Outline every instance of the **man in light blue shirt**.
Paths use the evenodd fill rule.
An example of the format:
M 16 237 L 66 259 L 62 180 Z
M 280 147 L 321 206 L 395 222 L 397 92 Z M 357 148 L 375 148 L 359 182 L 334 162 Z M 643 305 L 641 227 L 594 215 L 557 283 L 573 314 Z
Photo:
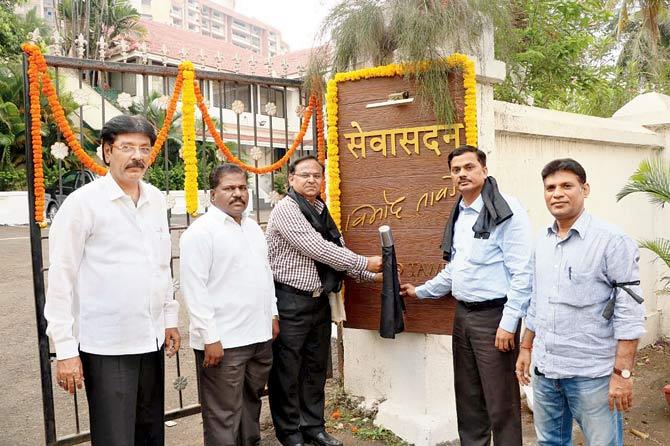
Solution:
M 513 372 L 518 351 L 519 323 L 529 301 L 531 289 L 531 229 L 527 213 L 516 199 L 499 192 L 494 178 L 488 176 L 485 154 L 473 146 L 462 146 L 450 153 L 448 160 L 453 180 L 457 182 L 461 197 L 454 208 L 445 232 L 443 247 L 444 257 L 449 263 L 437 276 L 421 286 L 402 284 L 402 295 L 421 299 L 442 297 L 451 293 L 457 302 L 453 331 L 453 355 L 458 427 L 461 444 L 469 446 L 490 445 L 492 432 L 495 445 L 518 446 L 522 444 L 521 431 L 519 386 Z
M 636 244 L 619 229 L 592 216 L 584 210 L 584 201 L 590 190 L 583 167 L 573 159 L 558 159 L 547 164 L 542 172 L 546 205 L 555 220 L 538 237 L 535 250 L 533 294 L 525 321 L 526 327 L 516 368 L 520 381 L 527 385 L 530 381 L 531 350 L 534 350 L 535 375 L 533 381 L 535 426 L 540 446 L 572 445 L 572 420 L 576 418 L 589 445 L 621 446 L 623 442 L 621 411 L 628 410 L 632 403 L 632 370 L 638 340 L 644 333 L 644 312 L 639 285 L 639 253 Z

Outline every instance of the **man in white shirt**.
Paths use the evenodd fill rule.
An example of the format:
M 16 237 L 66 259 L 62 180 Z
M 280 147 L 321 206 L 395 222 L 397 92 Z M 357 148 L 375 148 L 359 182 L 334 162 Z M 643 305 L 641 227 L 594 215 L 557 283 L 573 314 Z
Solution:
M 261 398 L 272 364 L 272 342 L 279 332 L 273 278 L 268 259 L 264 233 L 255 221 L 244 214 L 249 197 L 245 172 L 234 164 L 224 164 L 214 169 L 210 176 L 212 206 L 183 233 L 180 242 L 180 280 L 190 316 L 190 344 L 195 353 L 202 413 L 205 446 L 249 446 L 259 444 Z
M 48 322 L 47 332 L 55 345 L 57 360 L 57 380 L 60 387 L 72 393 L 85 382 L 90 416 L 91 443 L 96 446 L 155 445 L 164 445 L 164 345 L 170 357 L 179 349 L 180 339 L 177 324 L 179 304 L 174 300 L 170 265 L 171 247 L 166 210 L 161 191 L 142 181 L 156 137 L 154 127 L 144 117 L 122 115 L 108 120 L 101 132 L 104 161 L 109 167 L 108 174 L 75 191 L 64 201 L 49 230 L 49 285 L 46 298 L 45 317 Z

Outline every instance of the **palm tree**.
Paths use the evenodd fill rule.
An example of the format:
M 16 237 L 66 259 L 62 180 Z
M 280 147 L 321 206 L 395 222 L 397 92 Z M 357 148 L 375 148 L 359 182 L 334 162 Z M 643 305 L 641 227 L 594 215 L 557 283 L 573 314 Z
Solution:
M 659 158 L 642 161 L 639 166 L 637 171 L 630 177 L 628 182 L 624 187 L 617 195 L 617 201 L 633 193 L 645 193 L 651 202 L 661 207 L 663 207 L 670 202 L 670 163 Z M 659 238 L 652 240 L 644 240 L 640 242 L 640 247 L 647 249 L 653 253 L 670 269 L 670 239 Z M 666 276 L 661 279 L 664 284 L 663 292 L 670 292 L 670 276 Z
M 448 122 L 452 119 L 453 107 L 446 79 L 449 69 L 444 58 L 450 52 L 473 50 L 486 23 L 502 24 L 508 21 L 507 3 L 487 0 L 343 0 L 332 9 L 324 21 L 321 39 L 329 42 L 333 72 L 344 71 L 366 65 L 376 66 L 395 62 L 405 64 L 407 77 L 416 78 L 419 97 L 432 103 L 438 121 Z M 428 70 L 419 67 L 413 62 L 431 60 Z M 320 73 L 325 72 L 325 67 L 321 66 Z
M 140 38 L 147 32 L 139 22 L 141 14 L 126 0 L 59 0 L 57 7 L 57 18 L 56 22 L 59 32 L 64 40 L 63 46 L 67 55 L 73 50 L 75 40 L 81 32 L 88 41 L 88 56 L 95 58 L 96 50 L 96 45 L 101 35 L 109 45 L 116 39 L 121 37 Z
M 637 90 L 654 89 L 666 91 L 670 91 L 668 76 L 670 72 L 670 0 L 609 0 L 609 5 L 616 13 L 616 22 L 611 26 L 617 39 L 617 46 L 614 51 L 618 51 L 617 64 L 622 72 L 621 78 L 636 81 Z

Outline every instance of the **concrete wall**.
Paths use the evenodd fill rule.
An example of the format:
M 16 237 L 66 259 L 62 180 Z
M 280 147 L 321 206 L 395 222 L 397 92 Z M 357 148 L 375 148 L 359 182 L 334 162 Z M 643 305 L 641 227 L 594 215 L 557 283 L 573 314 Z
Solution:
M 0 192 L 0 225 L 14 225 L 27 224 L 29 221 L 28 198 L 26 191 L 8 191 L 4 192 Z

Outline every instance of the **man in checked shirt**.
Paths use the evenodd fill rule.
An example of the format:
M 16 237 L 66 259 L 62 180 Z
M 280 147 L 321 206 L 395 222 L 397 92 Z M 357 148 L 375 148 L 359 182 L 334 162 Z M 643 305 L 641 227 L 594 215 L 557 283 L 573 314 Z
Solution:
M 274 277 L 280 328 L 279 335 L 273 344 L 273 364 L 269 379 L 269 400 L 277 438 L 284 446 L 300 446 L 308 442 L 322 446 L 340 446 L 342 442 L 328 434 L 324 427 L 324 390 L 331 335 L 331 312 L 327 293 L 339 291 L 344 273 L 363 281 L 381 281 L 382 258 L 378 256 L 364 257 L 345 248 L 340 234 L 319 194 L 324 177 L 324 168 L 314 156 L 308 156 L 295 160 L 289 167 L 289 193 L 275 207 L 270 215 L 266 231 L 271 269 Z
M 644 307 L 639 296 L 639 253 L 636 243 L 618 228 L 598 219 L 585 211 L 584 202 L 590 191 L 584 168 L 575 159 L 557 159 L 547 164 L 542 172 L 546 205 L 555 220 L 539 234 L 535 245 L 534 278 L 533 292 L 525 321 L 527 326 L 516 365 L 516 374 L 522 384 L 530 383 L 531 349 L 533 353 L 534 420 L 539 446 L 560 446 L 572 444 L 572 423 L 575 418 L 582 429 L 587 445 L 618 446 L 623 445 L 622 412 L 631 408 L 633 400 L 633 385 L 631 376 L 638 340 L 644 333 Z

